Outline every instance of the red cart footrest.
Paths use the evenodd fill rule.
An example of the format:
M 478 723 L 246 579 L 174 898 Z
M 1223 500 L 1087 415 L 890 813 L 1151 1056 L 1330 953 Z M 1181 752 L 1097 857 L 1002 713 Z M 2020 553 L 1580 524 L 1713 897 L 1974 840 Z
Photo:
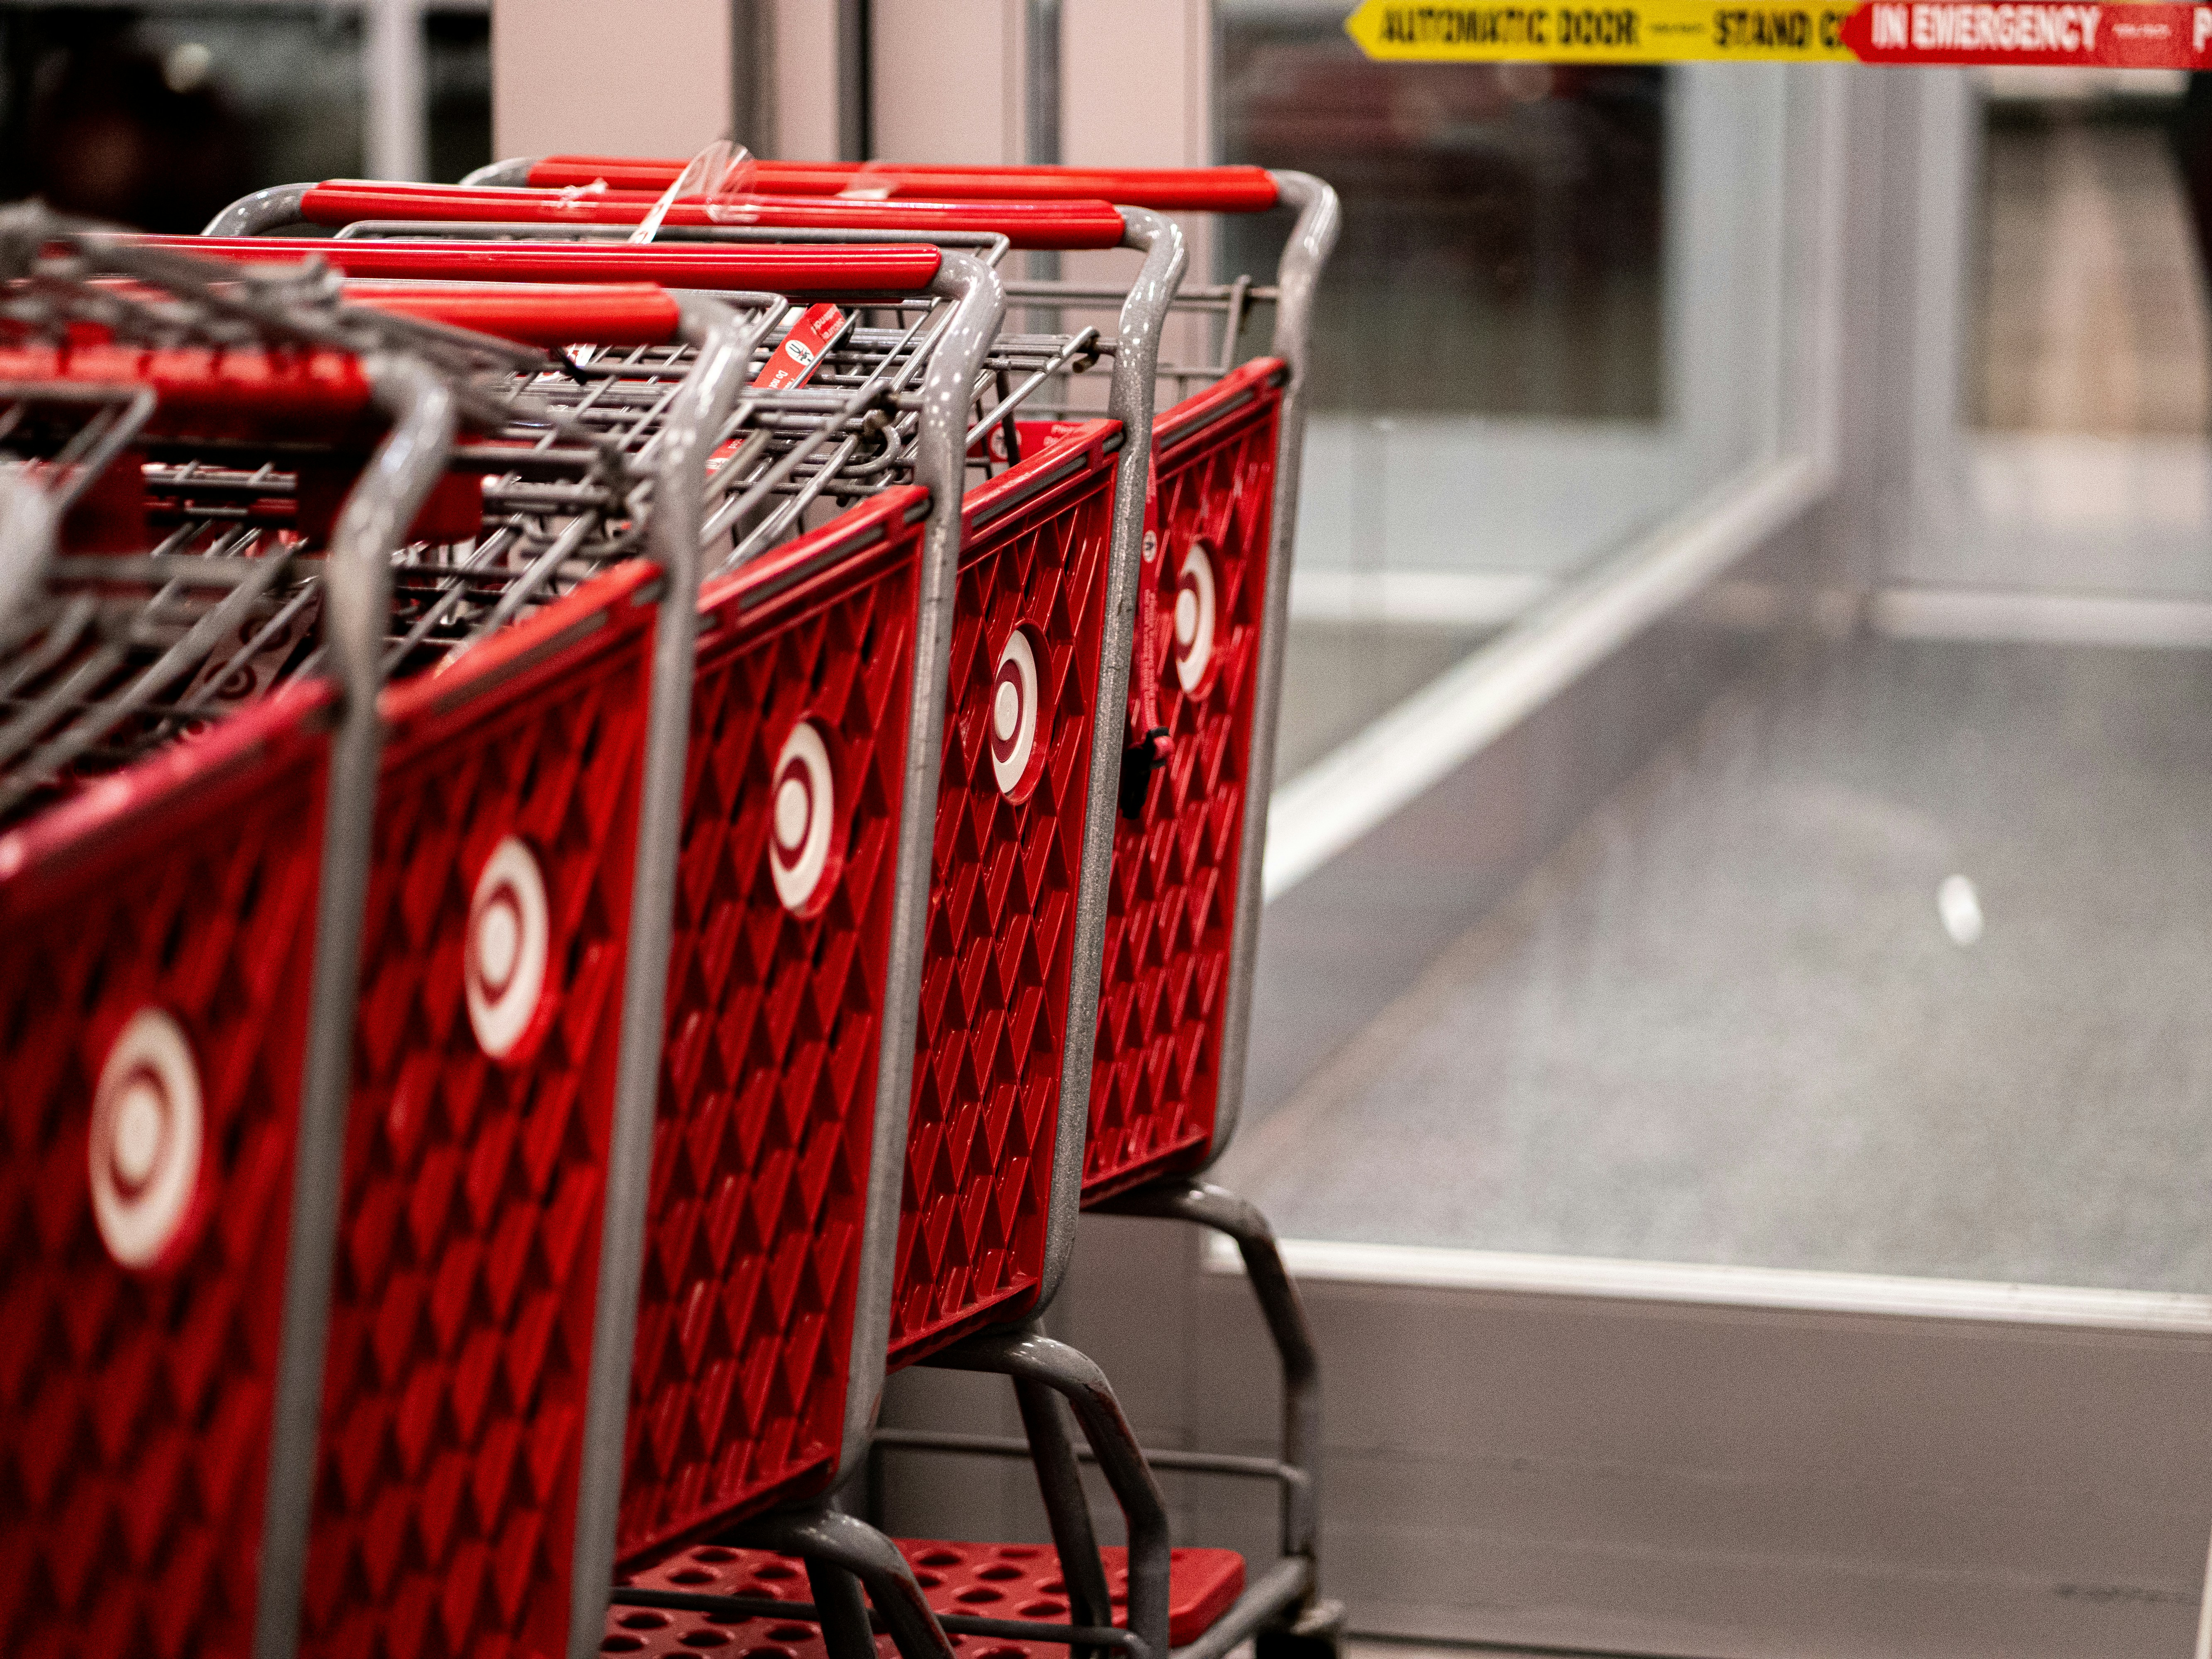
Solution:
M 1049 1545 L 898 1540 L 933 1609 L 939 1614 L 1063 1622 L 1069 1614 L 1057 1554 Z M 726 1618 L 686 1612 L 617 1606 L 611 1611 L 602 1653 L 659 1659 L 690 1659 L 726 1650 L 732 1659 L 826 1659 L 819 1628 L 795 1620 Z M 770 1552 L 706 1546 L 685 1552 L 628 1581 L 640 1588 L 805 1601 L 811 1594 L 802 1564 Z M 1244 1589 L 1245 1569 L 1242 1555 L 1223 1549 L 1178 1548 L 1171 1551 L 1170 1643 L 1179 1647 L 1195 1640 L 1227 1612 Z M 957 1634 L 950 1638 L 965 1659 L 1066 1659 L 1066 1644 Z M 1126 1559 L 1123 1549 L 1101 1548 L 1118 1624 L 1125 1623 Z M 878 1635 L 878 1650 L 889 1659 L 896 1654 L 889 1636 Z

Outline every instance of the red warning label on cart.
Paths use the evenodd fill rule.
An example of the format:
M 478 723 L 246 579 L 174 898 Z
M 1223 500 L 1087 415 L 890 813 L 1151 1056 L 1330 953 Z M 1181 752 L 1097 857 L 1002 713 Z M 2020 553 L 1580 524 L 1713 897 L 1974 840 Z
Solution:
M 1466 0 L 1462 3 L 1413 3 L 1409 0 L 1364 0 L 1346 21 L 1346 31 L 1369 57 L 1384 61 L 1513 61 L 1644 63 L 1677 61 L 1823 61 L 1905 64 L 2000 64 L 2123 68 L 2212 68 L 2212 4 L 2083 3 L 2079 0 L 2016 0 L 2011 3 L 1984 3 L 1979 0 L 1869 0 L 1863 3 L 1803 4 L 1778 0 L 1627 0 L 1601 4 L 1516 3 L 1512 0 Z
M 844 325 L 845 314 L 834 305 L 822 301 L 807 309 L 770 355 L 752 385 L 753 389 L 766 391 L 783 390 L 804 385 L 816 370 L 822 356 Z

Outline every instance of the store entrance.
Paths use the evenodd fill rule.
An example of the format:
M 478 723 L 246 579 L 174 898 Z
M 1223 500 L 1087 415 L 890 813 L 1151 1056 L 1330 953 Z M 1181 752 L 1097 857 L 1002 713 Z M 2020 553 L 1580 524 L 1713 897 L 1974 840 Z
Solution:
M 1333 1565 L 1360 1626 L 1402 1635 L 1663 1653 L 2172 1653 L 2195 1631 L 2212 1486 L 2201 1397 L 2212 1376 L 2212 1257 L 2198 1204 L 2212 1059 L 2212 535 L 2204 285 L 2177 145 L 2190 131 L 2180 76 L 1855 76 L 1840 117 L 1856 199 L 1829 256 L 1782 210 L 1770 249 L 1791 336 L 1832 256 L 1844 340 L 1832 494 L 1571 675 L 1533 712 L 1282 886 L 1270 915 L 1244 1131 L 1223 1173 L 1291 1236 L 1331 1355 Z M 1447 592 L 1473 609 L 1468 575 L 1420 550 L 1422 534 L 1455 538 L 1448 511 L 1412 507 L 1443 464 L 1432 416 L 1346 419 L 1340 487 L 1307 515 L 1308 618 L 1364 603 L 1376 678 L 1417 653 Z M 1442 729 L 1484 693 L 1483 651 L 1549 649 L 1682 549 L 1663 515 L 1613 536 L 1414 696 Z M 1659 260 L 1668 398 L 1761 383 L 1757 343 L 1714 331 L 1719 270 L 1672 251 Z M 1227 1285 L 1202 1273 L 1192 1293 L 1201 1373 L 1242 1341 Z M 1667 140 L 1687 153 L 1721 118 L 1696 70 L 1666 79 Z M 1200 1404 L 1197 1443 L 1257 1441 L 1265 1406 Z M 1527 501 L 1534 462 L 1469 503 L 1477 542 Z M 1689 236 L 1701 175 L 1669 167 L 1664 223 Z M 1778 455 L 1791 453 L 1792 358 L 1777 354 Z M 1365 534 L 1358 491 L 1376 465 L 1394 482 Z M 1573 433 L 1592 467 L 1622 453 L 1589 421 Z M 1298 845 L 1295 775 L 1279 798 L 1278 836 Z M 1348 574 L 1328 574 L 1330 513 L 1344 515 Z M 1319 418 L 1309 493 L 1328 486 Z

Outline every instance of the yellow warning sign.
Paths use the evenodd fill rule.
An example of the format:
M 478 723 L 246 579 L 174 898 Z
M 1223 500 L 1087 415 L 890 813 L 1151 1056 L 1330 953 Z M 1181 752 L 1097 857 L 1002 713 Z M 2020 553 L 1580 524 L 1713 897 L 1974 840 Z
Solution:
M 1948 64 L 2002 63 L 2124 67 L 2212 68 L 2212 3 L 2099 3 L 2093 0 L 1850 0 L 1836 4 L 1791 3 L 1790 0 L 1363 0 L 1344 24 L 1348 35 L 1372 58 L 1389 61 L 1541 61 L 1557 63 L 1648 63 L 1736 60 Z
M 1855 5 L 1813 6 L 1787 3 L 1717 3 L 1716 0 L 1613 0 L 1612 3 L 1526 3 L 1524 0 L 1470 0 L 1463 3 L 1416 3 L 1410 0 L 1364 0 L 1345 22 L 1347 33 L 1372 59 L 1403 61 L 1515 61 L 1638 63 L 1750 58 L 1850 62 L 1857 58 L 1843 42 L 1843 28 Z

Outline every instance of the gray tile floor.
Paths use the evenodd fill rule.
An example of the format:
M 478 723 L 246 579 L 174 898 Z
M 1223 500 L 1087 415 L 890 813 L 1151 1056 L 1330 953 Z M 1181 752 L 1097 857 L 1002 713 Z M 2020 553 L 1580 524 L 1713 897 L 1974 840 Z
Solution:
M 1223 1170 L 1291 1236 L 1543 1252 L 2195 1291 L 2212 1283 L 2212 656 L 2196 653 L 1862 640 L 1787 661 L 1727 694 L 1291 1100 L 1242 1136 Z M 1976 884 L 1986 929 L 1972 945 L 1956 944 L 1938 915 L 1938 886 L 1955 874 Z

